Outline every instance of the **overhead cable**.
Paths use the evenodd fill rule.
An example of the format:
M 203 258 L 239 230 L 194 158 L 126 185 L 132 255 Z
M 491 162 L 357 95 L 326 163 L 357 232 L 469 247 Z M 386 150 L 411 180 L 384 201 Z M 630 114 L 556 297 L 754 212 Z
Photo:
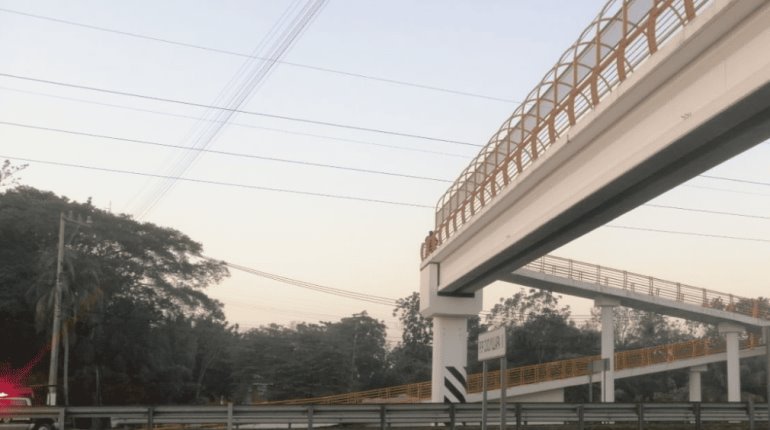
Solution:
M 0 120 L 0 125 L 11 126 L 44 131 L 61 133 L 108 140 L 109 141 L 123 142 L 160 147 L 179 149 L 187 151 L 201 152 L 234 157 L 255 159 L 259 160 L 292 164 L 349 171 L 361 173 L 382 175 L 396 177 L 445 183 L 451 182 L 450 180 L 423 176 L 345 166 L 340 165 L 319 163 L 290 159 L 262 156 L 254 154 L 207 149 L 158 142 L 138 139 L 129 138 L 72 130 L 6 121 Z M 173 175 L 173 177 L 177 177 L 181 175 Z
M 231 79 L 212 104 L 217 105 L 223 104 L 226 110 L 209 109 L 191 130 L 189 135 L 193 147 L 205 149 L 214 141 L 237 110 L 249 100 L 272 72 L 277 61 L 285 55 L 327 3 L 327 0 L 296 0 L 297 5 L 304 1 L 304 5 L 298 8 L 296 15 L 292 17 L 293 5 L 289 7 L 267 36 L 253 52 L 259 53 L 263 46 L 269 45 L 267 49 L 267 61 L 257 62 L 250 58 Z M 176 184 L 176 179 L 166 179 L 157 184 L 144 201 L 139 203 L 135 212 L 139 220 L 150 212 Z M 172 177 L 179 177 L 185 174 L 202 152 L 184 151 L 167 172 Z M 203 121 L 210 118 L 217 121 Z
M 308 191 L 266 187 L 246 184 L 182 177 L 175 177 L 176 180 L 187 182 L 240 188 L 275 192 L 335 199 L 366 202 L 411 207 L 433 209 L 433 206 L 411 203 L 337 194 L 312 192 Z M 165 179 L 172 178 L 168 176 L 151 173 L 117 169 L 86 165 L 28 158 L 5 155 L 0 154 L 0 158 L 5 158 L 18 161 L 35 163 L 105 172 L 137 176 L 150 177 Z
M 136 33 L 82 23 L 5 8 L 0 8 L 2 12 L 84 28 L 88 29 L 116 34 L 168 44 L 229 55 L 256 59 L 268 62 L 268 58 L 222 49 L 204 46 Z M 294 67 L 364 79 L 440 92 L 508 103 L 519 103 L 513 100 L 470 92 L 399 80 L 317 66 L 280 60 L 277 63 Z
M 58 86 L 85 90 L 103 93 L 177 104 L 201 108 L 206 108 L 231 111 L 230 112 L 263 117 L 331 127 L 389 135 L 394 136 L 412 138 L 443 143 L 454 144 L 475 147 L 482 147 L 483 145 L 468 142 L 409 133 L 361 126 L 282 115 L 237 109 L 229 109 L 225 107 L 162 97 L 123 91 L 57 81 L 0 72 L 0 77 L 9 78 Z
M 231 121 L 227 125 L 238 127 L 302 136 L 353 144 L 371 146 L 413 152 L 467 159 L 471 158 L 467 155 L 410 147 L 372 142 L 326 135 L 302 132 L 279 128 L 267 127 Z M 62 96 L 48 93 L 10 88 L 0 86 L 0 90 L 8 91 L 44 97 L 108 107 L 119 109 L 187 119 L 210 121 L 217 121 L 209 119 L 202 119 L 197 116 L 187 115 L 148 109 L 134 107 L 125 105 L 108 103 L 71 97 Z
M 744 237 L 724 235 L 705 233 L 680 231 L 638 227 L 621 225 L 609 224 L 601 227 L 638 231 L 651 232 L 670 234 L 702 237 L 724 239 L 753 242 L 770 243 L 770 239 L 757 238 L 751 237 Z
M 394 306 L 397 304 L 395 299 L 347 290 L 324 286 L 310 282 L 302 281 L 240 265 L 224 261 L 224 264 L 231 268 L 269 279 L 303 288 L 333 295 L 381 305 Z

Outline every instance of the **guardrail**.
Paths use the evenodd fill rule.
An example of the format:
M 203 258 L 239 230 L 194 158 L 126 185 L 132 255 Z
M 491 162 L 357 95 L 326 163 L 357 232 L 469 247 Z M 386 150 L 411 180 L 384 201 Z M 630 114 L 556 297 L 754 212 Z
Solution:
M 57 420 L 59 430 L 65 430 L 67 426 L 62 424 L 78 418 L 109 418 L 114 426 L 151 429 L 164 428 L 171 424 L 232 430 L 242 425 L 258 425 L 264 428 L 283 428 L 287 426 L 311 429 L 318 426 L 341 425 L 357 425 L 378 426 L 382 430 L 392 426 L 430 426 L 443 425 L 452 430 L 457 426 L 475 426 L 481 423 L 481 403 L 469 404 L 446 404 L 309 406 L 232 406 L 169 406 L 147 407 L 41 407 L 9 408 L 2 411 L 3 417 L 48 418 Z M 524 426 L 543 424 L 577 426 L 582 429 L 585 424 L 602 423 L 636 423 L 639 429 L 646 423 L 676 423 L 691 428 L 702 429 L 704 423 L 748 423 L 751 430 L 757 422 L 768 421 L 768 405 L 749 403 L 641 403 L 637 404 L 607 403 L 574 404 L 566 403 L 508 403 L 505 408 L 506 420 L 514 430 Z M 499 406 L 491 403 L 487 417 L 489 425 L 497 425 L 500 421 Z
M 659 297 L 678 302 L 691 304 L 702 307 L 724 310 L 761 319 L 770 319 L 770 300 L 765 298 L 753 299 L 693 286 L 640 274 L 550 255 L 546 255 L 524 266 L 523 269 L 535 271 L 568 279 L 617 289 L 629 292 Z
M 622 370 L 695 358 L 725 352 L 726 348 L 723 340 L 716 338 L 703 338 L 652 347 L 615 352 L 615 370 Z M 269 402 L 273 405 L 300 405 L 313 404 L 320 405 L 374 403 L 416 403 L 431 400 L 431 381 L 371 390 L 320 397 Z M 592 361 L 600 360 L 600 356 L 596 355 L 525 366 L 515 367 L 507 369 L 507 388 L 588 375 Z M 483 374 L 470 374 L 467 379 L 467 392 L 472 393 L 482 392 Z M 488 390 L 500 389 L 500 375 L 498 370 L 487 372 L 487 384 Z M 752 335 L 740 343 L 741 349 L 751 349 L 760 346 L 759 339 Z
M 425 259 L 497 196 L 587 113 L 594 108 L 641 64 L 697 16 L 709 0 L 609 0 L 572 46 L 567 49 L 558 61 L 492 137 L 439 200 L 436 206 L 435 229 L 422 245 L 421 257 Z

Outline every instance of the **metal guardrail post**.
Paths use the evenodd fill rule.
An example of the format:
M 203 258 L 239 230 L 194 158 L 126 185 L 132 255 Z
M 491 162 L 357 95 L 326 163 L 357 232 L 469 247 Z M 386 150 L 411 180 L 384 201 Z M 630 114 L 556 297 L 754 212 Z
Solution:
M 695 418 L 695 426 L 696 430 L 702 430 L 702 421 L 701 404 L 700 402 L 696 402 L 692 404 L 694 409 L 693 411 Z
M 62 408 L 59 410 L 58 419 L 58 430 L 64 430 L 65 428 L 65 414 L 66 408 Z
M 583 405 L 581 405 L 577 407 L 578 428 L 578 430 L 584 430 L 584 409 Z
M 449 410 L 450 426 L 450 430 L 455 430 L 455 404 L 453 403 L 449 403 Z
M 227 430 L 232 430 L 233 426 L 233 403 L 228 401 L 227 406 L 227 421 L 226 426 Z
M 762 334 L 766 351 L 765 358 L 766 387 L 766 393 L 767 415 L 767 429 L 770 430 L 770 326 L 766 326 L 762 328 Z
M 386 406 L 381 404 L 380 409 L 380 430 L 385 430 L 386 426 Z
M 520 430 L 522 421 L 522 406 L 520 403 L 516 403 L 516 413 L 515 411 L 516 417 L 515 421 L 516 425 L 516 430 Z
M 637 405 L 638 425 L 638 430 L 643 430 L 644 428 L 644 406 L 641 402 Z
M 307 426 L 308 430 L 312 430 L 313 428 L 313 406 L 311 405 L 307 407 L 307 420 L 308 424 Z
M 755 430 L 755 413 L 754 404 L 753 402 L 750 398 L 747 403 L 747 410 L 749 421 L 749 430 Z
M 151 405 L 150 407 L 149 405 L 147 413 L 147 418 L 148 430 L 152 430 L 154 426 L 154 409 Z

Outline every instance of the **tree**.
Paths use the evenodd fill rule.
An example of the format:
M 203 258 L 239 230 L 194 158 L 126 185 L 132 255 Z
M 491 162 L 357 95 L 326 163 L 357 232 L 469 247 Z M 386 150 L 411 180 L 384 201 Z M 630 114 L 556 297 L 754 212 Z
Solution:
M 419 293 L 414 292 L 410 295 L 396 300 L 396 306 L 391 315 L 397 316 L 403 328 L 402 335 L 402 344 L 407 345 L 429 345 L 432 341 L 432 332 L 433 324 L 432 319 L 426 318 L 422 316 L 419 310 L 420 306 L 420 298 Z
M 338 323 L 326 323 L 327 331 L 330 338 L 330 343 L 338 345 L 340 352 L 347 357 L 349 362 L 347 383 L 345 389 L 349 392 L 381 387 L 384 383 L 387 356 L 386 341 L 386 328 L 384 323 L 370 317 L 365 311 L 346 318 L 341 319 Z
M 92 227 L 77 236 L 65 253 L 65 308 L 70 310 L 71 342 L 65 342 L 65 347 L 72 346 L 75 353 L 71 359 L 74 381 L 73 402 L 83 404 L 99 403 L 104 400 L 114 404 L 157 402 L 161 403 L 185 401 L 194 397 L 197 335 L 192 321 L 198 318 L 224 320 L 221 304 L 207 296 L 202 289 L 218 282 L 229 273 L 223 263 L 203 258 L 201 245 L 178 231 L 148 223 L 138 223 L 126 215 L 117 215 L 98 210 L 88 203 L 77 203 L 50 193 L 26 187 L 17 187 L 0 193 L 0 249 L 0 293 L 8 298 L 10 302 L 0 301 L 0 308 L 11 302 L 19 307 L 11 321 L 0 320 L 2 324 L 10 323 L 9 333 L 21 329 L 29 332 L 35 303 L 47 304 L 46 292 L 53 284 L 54 267 L 46 256 L 56 249 L 58 213 L 71 211 L 93 217 Z M 7 360 L 17 364 L 21 357 L 34 355 L 33 349 L 45 344 L 51 335 L 33 333 L 28 337 L 37 341 L 20 343 L 20 353 Z M 2 330 L 3 342 L 13 338 Z M 172 391 L 172 386 L 183 387 Z
M 432 319 L 423 317 L 419 312 L 420 304 L 420 298 L 419 293 L 413 291 L 412 295 L 396 300 L 396 307 L 393 311 L 393 316 L 397 316 L 402 327 L 402 341 L 390 352 L 390 359 L 391 375 L 388 380 L 395 384 L 402 384 L 431 379 L 431 372 L 433 325 Z
M 523 288 L 506 299 L 501 298 L 499 303 L 495 304 L 486 318 L 486 326 L 495 327 L 505 326 L 510 327 L 524 323 L 528 318 L 542 314 L 547 311 L 569 316 L 570 311 L 568 306 L 558 307 L 560 297 L 547 290 L 533 289 L 526 290 Z
M 28 165 L 26 164 L 15 166 L 11 164 L 9 160 L 6 159 L 0 166 L 0 191 L 5 187 L 13 187 L 19 185 L 19 179 L 18 174 L 20 171 L 25 169 Z

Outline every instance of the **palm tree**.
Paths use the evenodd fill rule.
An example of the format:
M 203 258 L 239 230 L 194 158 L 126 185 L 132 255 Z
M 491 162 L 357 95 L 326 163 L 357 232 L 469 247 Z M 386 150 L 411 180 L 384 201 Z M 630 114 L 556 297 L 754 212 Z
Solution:
M 62 329 L 61 336 L 64 353 L 63 362 L 63 391 L 65 405 L 69 406 L 69 358 L 70 347 L 76 338 L 70 336 L 76 322 L 80 320 L 83 312 L 88 310 L 101 301 L 102 295 L 98 266 L 94 258 L 88 255 L 85 249 L 81 250 L 65 247 L 62 269 L 61 288 Z M 41 331 L 50 326 L 54 308 L 57 258 L 56 252 L 52 250 L 42 254 L 39 262 L 41 275 L 33 285 L 31 292 L 36 303 L 35 318 L 37 329 Z

